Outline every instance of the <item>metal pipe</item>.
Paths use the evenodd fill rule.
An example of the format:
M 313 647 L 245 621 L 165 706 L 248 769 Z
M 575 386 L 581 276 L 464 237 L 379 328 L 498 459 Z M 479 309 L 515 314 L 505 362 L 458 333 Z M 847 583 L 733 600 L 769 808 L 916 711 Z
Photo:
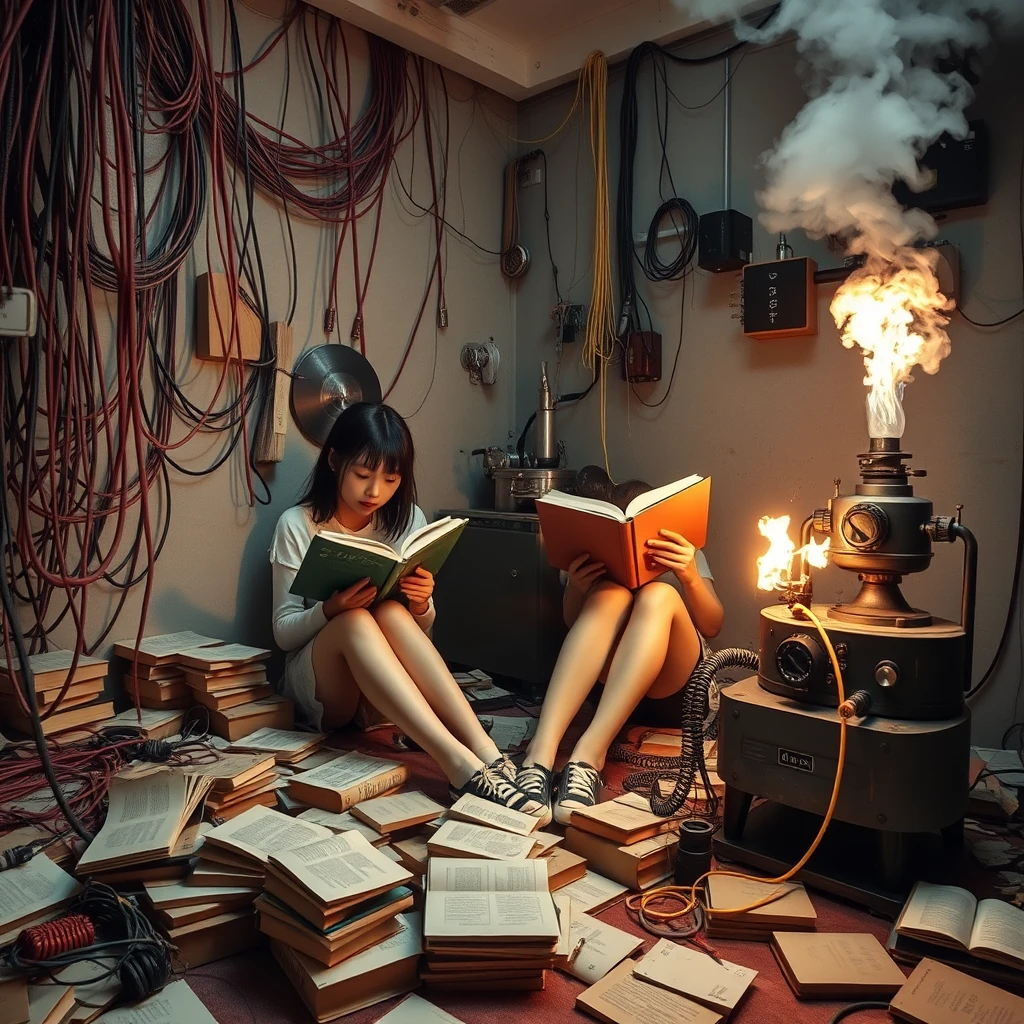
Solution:
M 814 516 L 810 515 L 801 523 L 800 538 L 800 574 L 801 578 L 809 577 L 809 567 L 807 559 L 807 550 L 811 540 L 811 535 L 813 528 Z
M 949 526 L 952 535 L 961 539 L 965 546 L 961 608 L 961 625 L 965 632 L 965 667 L 963 687 L 965 691 L 971 688 L 973 664 L 973 651 L 975 624 L 977 567 L 978 556 L 976 539 L 971 531 L 960 523 L 954 522 Z
M 724 63 L 725 82 L 723 96 L 724 107 L 723 148 L 723 167 L 724 183 L 723 192 L 724 198 L 723 207 L 724 211 L 730 209 L 731 201 L 730 175 L 731 163 L 731 64 L 729 56 L 725 56 Z

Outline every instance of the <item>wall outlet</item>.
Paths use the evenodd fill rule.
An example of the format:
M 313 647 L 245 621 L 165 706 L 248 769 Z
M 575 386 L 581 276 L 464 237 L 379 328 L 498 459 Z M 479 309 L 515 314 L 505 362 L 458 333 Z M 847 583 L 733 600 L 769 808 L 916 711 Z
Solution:
M 6 297 L 0 290 L 0 336 L 30 336 L 35 333 L 37 317 L 37 305 L 35 293 L 26 288 L 13 288 Z
M 519 179 L 520 187 L 528 187 L 542 183 L 542 169 L 539 167 L 532 167 L 520 172 Z

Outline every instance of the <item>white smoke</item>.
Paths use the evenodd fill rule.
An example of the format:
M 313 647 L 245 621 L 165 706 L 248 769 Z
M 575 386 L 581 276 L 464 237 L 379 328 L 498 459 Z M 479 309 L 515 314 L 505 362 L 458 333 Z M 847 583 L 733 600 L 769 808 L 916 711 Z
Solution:
M 891 259 L 896 249 L 934 236 L 936 226 L 930 216 L 917 209 L 904 211 L 890 191 L 897 178 L 920 190 L 926 184 L 917 160 L 944 132 L 963 138 L 968 130 L 964 113 L 973 91 L 959 72 L 939 69 L 939 60 L 988 43 L 992 24 L 1024 19 L 1024 0 L 782 0 L 778 11 L 761 31 L 736 21 L 737 35 L 752 42 L 769 42 L 791 33 L 810 70 L 810 99 L 764 159 L 768 183 L 757 198 L 764 211 L 760 220 L 773 232 L 801 228 L 811 236 L 838 235 L 852 252 Z M 678 4 L 714 21 L 736 17 L 751 5 L 743 0 L 674 0 Z

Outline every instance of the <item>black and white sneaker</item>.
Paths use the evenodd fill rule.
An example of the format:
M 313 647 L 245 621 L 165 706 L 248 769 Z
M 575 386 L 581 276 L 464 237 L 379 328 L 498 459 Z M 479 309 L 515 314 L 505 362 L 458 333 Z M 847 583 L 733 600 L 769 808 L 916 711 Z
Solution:
M 553 811 L 555 820 L 562 825 L 569 825 L 573 810 L 593 806 L 598 803 L 603 783 L 599 772 L 584 761 L 570 761 L 564 766 L 559 779 L 555 803 Z
M 542 805 L 543 811 L 537 815 L 541 819 L 538 827 L 542 828 L 549 824 L 553 816 L 552 806 L 554 779 L 554 771 L 538 764 L 520 767 L 515 778 L 516 785 L 531 798 Z
M 543 808 L 541 804 L 527 796 L 524 792 L 504 775 L 502 771 L 490 765 L 486 765 L 481 768 L 461 787 L 450 786 L 449 793 L 453 802 L 466 792 L 478 797 L 512 809 L 533 815 L 539 814 Z
M 514 763 L 506 754 L 502 753 L 499 757 L 490 763 L 488 767 L 501 773 L 507 779 L 511 782 L 516 783 L 516 778 L 518 769 Z

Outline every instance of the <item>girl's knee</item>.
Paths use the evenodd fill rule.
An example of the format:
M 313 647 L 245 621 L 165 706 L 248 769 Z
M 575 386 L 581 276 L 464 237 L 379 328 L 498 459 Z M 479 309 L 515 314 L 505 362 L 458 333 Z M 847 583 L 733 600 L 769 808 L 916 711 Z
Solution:
M 685 606 L 679 593 L 674 587 L 667 583 L 658 581 L 653 581 L 640 588 L 633 599 L 637 608 L 664 610 L 674 612 L 681 610 L 685 613 Z
M 343 637 L 376 627 L 373 617 L 367 609 L 351 609 L 339 613 L 329 620 L 320 632 L 324 635 L 338 641 Z
M 369 612 L 373 619 L 380 627 L 385 627 L 411 617 L 407 608 L 397 600 L 388 599 L 381 602 Z
M 633 603 L 634 595 L 630 590 L 615 582 L 603 580 L 595 585 L 587 596 L 587 602 L 617 609 L 626 609 Z

